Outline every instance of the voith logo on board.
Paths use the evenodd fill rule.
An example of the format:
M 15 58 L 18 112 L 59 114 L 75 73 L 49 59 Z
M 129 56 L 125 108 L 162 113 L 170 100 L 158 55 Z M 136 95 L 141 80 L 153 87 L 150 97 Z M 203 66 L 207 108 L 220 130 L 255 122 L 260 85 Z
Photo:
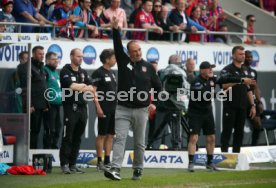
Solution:
M 83 59 L 84 63 L 86 63 L 88 65 L 95 64 L 97 53 L 96 55 L 96 51 L 94 47 L 90 45 L 86 46 L 83 50 Z
M 252 62 L 251 66 L 254 67 L 258 67 L 258 65 L 260 60 L 259 53 L 255 50 L 253 50 L 251 51 L 252 55 Z
M 146 56 L 148 62 L 158 62 L 159 60 L 159 56 L 160 58 L 158 50 L 155 48 L 153 47 L 151 48 L 147 51 L 147 55 Z
M 57 54 L 59 60 L 61 60 L 63 56 L 63 52 L 61 47 L 60 46 L 56 44 L 51 44 L 53 45 L 50 45 L 47 51 L 48 52 L 53 52 Z

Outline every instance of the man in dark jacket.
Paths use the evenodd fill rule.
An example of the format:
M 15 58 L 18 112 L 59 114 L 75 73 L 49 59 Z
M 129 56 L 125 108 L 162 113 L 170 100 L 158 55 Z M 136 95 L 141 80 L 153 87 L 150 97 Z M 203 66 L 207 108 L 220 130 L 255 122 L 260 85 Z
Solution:
M 145 133 L 149 112 L 155 110 L 155 105 L 150 103 L 150 91 L 153 87 L 157 94 L 161 89 L 161 84 L 154 68 L 151 64 L 143 60 L 140 45 L 135 41 L 130 41 L 127 45 L 129 57 L 124 51 L 118 28 L 118 18 L 113 17 L 112 21 L 114 49 L 118 67 L 118 103 L 115 114 L 115 132 L 116 136 L 114 140 L 113 149 L 113 157 L 110 171 L 106 170 L 104 175 L 108 178 L 114 180 L 121 180 L 120 171 L 124 156 L 125 145 L 129 129 L 133 129 L 134 141 L 134 157 L 133 168 L 134 170 L 132 180 L 140 180 L 142 175 L 143 167 L 145 144 Z M 156 95 L 153 99 L 157 99 Z
M 232 55 L 233 63 L 230 64 L 224 67 L 219 75 L 223 78 L 230 78 L 234 79 L 240 83 L 238 84 L 222 84 L 223 89 L 227 89 L 231 88 L 232 96 L 232 100 L 225 100 L 223 103 L 223 130 L 221 136 L 221 152 L 228 152 L 229 142 L 234 128 L 233 139 L 233 148 L 232 153 L 240 153 L 240 148 L 242 144 L 244 126 L 247 114 L 248 102 L 250 105 L 250 110 L 249 115 L 252 120 L 255 116 L 256 112 L 256 108 L 254 102 L 252 91 L 250 89 L 250 85 L 256 85 L 256 80 L 251 78 L 247 78 L 245 72 L 241 69 L 243 61 L 244 63 L 245 57 L 244 48 L 241 46 L 235 46 L 232 50 Z
M 62 99 L 64 115 L 64 134 L 62 140 L 60 151 L 60 161 L 61 169 L 64 174 L 79 173 L 85 173 L 77 167 L 76 163 L 79 152 L 81 142 L 81 138 L 85 130 L 86 125 L 88 116 L 87 115 L 87 94 L 92 93 L 92 97 L 95 96 L 95 91 L 91 84 L 92 82 L 86 71 L 83 69 L 81 67 L 83 56 L 82 50 L 78 48 L 73 48 L 70 53 L 71 64 L 66 64 L 62 69 L 60 73 L 60 80 L 63 97 Z
M 44 94 L 47 88 L 46 77 L 46 75 L 43 68 L 44 62 L 43 64 L 44 54 L 44 48 L 41 46 L 37 46 L 32 49 L 31 71 L 31 129 L 30 144 L 30 148 L 35 149 L 37 148 L 38 138 L 39 133 L 41 128 L 42 122 L 43 113 L 48 110 L 48 102 L 44 96 Z

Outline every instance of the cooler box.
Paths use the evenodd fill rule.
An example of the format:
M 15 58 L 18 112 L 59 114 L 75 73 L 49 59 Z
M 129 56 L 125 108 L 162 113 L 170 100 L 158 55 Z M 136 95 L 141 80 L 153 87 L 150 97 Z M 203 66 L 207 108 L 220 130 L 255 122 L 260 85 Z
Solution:
M 48 173 L 51 173 L 52 169 L 52 161 L 53 157 L 52 154 L 33 154 L 32 163 L 33 163 L 33 167 L 36 169 L 41 169 Z

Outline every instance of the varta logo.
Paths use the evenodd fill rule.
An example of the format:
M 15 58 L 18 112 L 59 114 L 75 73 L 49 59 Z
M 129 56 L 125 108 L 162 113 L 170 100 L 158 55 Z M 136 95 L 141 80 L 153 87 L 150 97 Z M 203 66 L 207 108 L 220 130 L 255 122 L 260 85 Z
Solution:
M 4 150 L 3 152 L 0 152 L 0 159 L 10 158 L 8 157 L 10 157 L 9 152 Z
M 40 35 L 39 40 L 45 40 L 43 41 L 48 40 L 48 36 L 41 36 Z
M 77 159 L 77 163 L 86 163 L 92 160 L 98 156 L 94 153 L 90 152 L 80 152 Z
M 1 40 L 6 41 L 11 41 L 12 39 L 12 37 L 7 35 L 5 36 L 0 36 Z
M 18 38 L 19 43 L 22 39 L 23 40 L 26 41 L 31 40 L 30 36 L 26 35 L 21 36 L 19 33 Z
M 183 162 L 182 158 L 180 157 L 182 156 L 170 155 L 162 155 L 158 156 L 152 155 L 148 155 L 150 156 L 145 156 L 144 159 L 146 163 L 171 163 L 175 164 L 178 163 L 182 164 Z
M 26 36 L 21 36 L 21 40 L 30 40 L 31 39 L 30 36 L 24 35 Z
M 169 163 L 167 164 L 175 164 L 180 163 L 178 164 L 183 164 L 183 160 L 181 156 L 177 155 L 159 155 L 161 156 L 157 155 L 145 155 L 144 158 L 144 162 L 146 163 L 150 163 L 148 164 L 152 163 L 163 164 Z M 131 154 L 129 155 L 127 163 L 129 164 L 133 164 L 133 153 L 129 153 Z

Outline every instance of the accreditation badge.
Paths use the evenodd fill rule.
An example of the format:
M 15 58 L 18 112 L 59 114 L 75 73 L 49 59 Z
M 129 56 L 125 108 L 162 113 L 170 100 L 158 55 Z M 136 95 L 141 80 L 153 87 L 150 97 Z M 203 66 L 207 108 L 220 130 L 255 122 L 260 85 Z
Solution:
M 214 81 L 211 80 L 210 82 L 210 86 L 213 87 L 214 87 L 215 83 L 214 85 Z
M 85 78 L 85 77 L 84 73 L 81 73 L 82 82 L 84 82 Z
M 142 66 L 142 72 L 147 72 L 147 68 L 148 67 Z
M 256 76 L 254 72 L 251 72 L 251 75 L 254 79 L 255 77 Z

